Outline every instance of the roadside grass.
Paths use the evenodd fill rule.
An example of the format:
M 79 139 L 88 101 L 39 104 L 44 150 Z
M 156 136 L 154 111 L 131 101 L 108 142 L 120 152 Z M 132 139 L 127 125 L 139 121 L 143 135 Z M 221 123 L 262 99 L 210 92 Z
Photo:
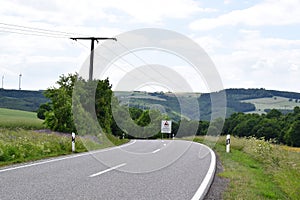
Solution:
M 223 195 L 224 199 L 300 199 L 300 154 L 297 148 L 289 148 L 285 146 L 275 145 L 266 141 L 253 138 L 241 138 L 231 137 L 231 153 L 225 153 L 225 137 L 223 136 L 218 139 L 217 143 L 212 142 L 212 140 L 202 137 L 195 137 L 194 141 L 206 144 L 214 149 L 221 161 L 225 171 L 217 175 L 218 176 L 231 179 L 229 185 Z
M 6 129 L 0 129 L 0 166 L 30 161 L 36 160 L 44 158 L 57 156 L 61 155 L 72 154 L 71 145 L 71 136 L 66 134 L 50 133 L 44 133 L 38 132 L 31 130 L 26 130 L 20 129 L 16 130 Z M 112 136 L 109 138 L 110 142 L 106 142 L 98 143 L 93 140 L 89 138 L 83 137 L 76 137 L 75 145 L 76 147 L 76 152 L 85 152 L 91 150 L 106 148 L 112 146 L 115 144 L 121 145 L 122 144 L 128 142 L 128 140 L 122 140 Z
M 17 128 L 28 129 L 26 130 L 31 129 L 31 130 L 36 129 L 44 129 L 43 120 L 38 119 L 36 113 L 34 112 L 15 110 L 10 109 L 0 108 L 0 128 L 17 129 Z

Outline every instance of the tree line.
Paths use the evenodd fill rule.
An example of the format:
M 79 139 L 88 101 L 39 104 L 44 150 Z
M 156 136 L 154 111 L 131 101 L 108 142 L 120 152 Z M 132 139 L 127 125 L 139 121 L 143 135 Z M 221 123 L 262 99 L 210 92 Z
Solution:
M 99 132 L 99 126 L 101 132 L 114 135 L 120 137 L 124 135 L 129 138 L 161 138 L 160 123 L 162 119 L 169 119 L 169 117 L 160 113 L 158 110 L 142 110 L 138 108 L 119 105 L 118 99 L 114 96 L 108 79 L 102 80 L 85 81 L 76 74 L 70 74 L 66 76 L 62 75 L 57 82 L 58 87 L 53 87 L 49 88 L 45 91 L 45 95 L 51 101 L 41 105 L 37 114 L 39 118 L 43 119 L 46 126 L 52 130 L 62 132 L 77 132 L 83 135 L 95 132 Z M 177 136 L 181 137 L 193 135 L 206 135 L 210 129 L 210 134 L 220 132 L 223 134 L 232 134 L 239 137 L 247 137 L 251 136 L 293 146 L 300 146 L 300 107 L 295 107 L 292 113 L 283 114 L 279 111 L 274 109 L 264 115 L 254 114 L 234 113 L 224 121 L 218 119 L 211 122 L 206 120 L 198 121 L 190 120 L 183 118 L 178 121 L 173 121 L 172 126 L 172 132 Z M 144 127 L 141 129 L 136 130 L 139 127 Z M 116 121 L 118 118 L 123 120 Z M 178 131 L 180 126 L 180 135 Z M 127 116 L 128 112 L 130 116 Z
M 274 109 L 270 110 L 267 114 L 258 115 L 260 114 L 253 114 L 235 113 L 225 120 L 225 123 L 222 132 L 224 134 L 232 134 L 239 137 L 247 137 L 252 136 L 258 138 L 263 138 L 266 140 L 273 140 L 273 142 L 284 144 L 292 146 L 300 147 L 300 108 L 296 106 L 292 112 L 284 114 L 278 110 Z
M 163 119 L 168 119 L 168 117 L 163 115 L 157 110 L 143 110 L 136 108 L 124 106 L 121 106 L 111 90 L 112 85 L 110 84 L 108 79 L 100 80 L 87 81 L 78 76 L 78 74 L 69 74 L 66 76 L 64 75 L 60 76 L 57 82 L 58 87 L 52 87 L 47 89 L 44 94 L 50 101 L 41 105 L 37 112 L 38 118 L 43 119 L 46 127 L 54 131 L 69 133 L 76 132 L 81 135 L 86 135 L 92 133 L 98 133 L 112 134 L 119 137 L 123 137 L 124 133 L 129 138 L 154 138 L 159 137 L 159 131 L 153 134 L 153 130 L 160 130 L 160 121 Z M 135 134 L 130 134 L 135 131 L 136 126 L 145 127 Z M 122 119 L 117 122 L 116 119 Z

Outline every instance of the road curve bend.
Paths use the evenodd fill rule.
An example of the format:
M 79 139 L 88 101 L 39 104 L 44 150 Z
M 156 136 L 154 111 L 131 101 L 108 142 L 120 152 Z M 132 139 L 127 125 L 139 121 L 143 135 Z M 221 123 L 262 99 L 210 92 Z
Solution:
M 4 168 L 0 168 L 0 200 L 13 199 L 60 199 L 64 200 L 69 199 L 103 199 L 107 200 L 114 199 L 127 199 L 134 200 L 151 199 L 194 200 L 203 199 L 209 189 L 214 177 L 216 166 L 216 157 L 213 151 L 208 147 L 198 143 L 180 140 L 133 140 L 127 144 L 120 146 L 101 150 L 50 159 L 19 165 Z

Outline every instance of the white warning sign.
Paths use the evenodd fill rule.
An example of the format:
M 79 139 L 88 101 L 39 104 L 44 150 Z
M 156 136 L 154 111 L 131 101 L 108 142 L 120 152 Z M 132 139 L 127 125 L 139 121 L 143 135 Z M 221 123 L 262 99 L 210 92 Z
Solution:
M 162 120 L 161 125 L 161 133 L 171 133 L 171 129 L 172 121 L 164 120 Z

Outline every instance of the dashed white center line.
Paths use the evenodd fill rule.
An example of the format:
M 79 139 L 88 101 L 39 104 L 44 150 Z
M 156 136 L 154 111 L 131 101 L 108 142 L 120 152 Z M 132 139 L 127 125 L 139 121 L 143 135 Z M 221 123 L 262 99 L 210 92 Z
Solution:
M 161 150 L 159 149 L 154 150 L 152 153 L 156 153 Z
M 93 177 L 98 176 L 105 173 L 116 169 L 126 165 L 126 163 L 122 163 L 122 164 L 112 167 L 100 172 L 90 175 L 89 177 Z

